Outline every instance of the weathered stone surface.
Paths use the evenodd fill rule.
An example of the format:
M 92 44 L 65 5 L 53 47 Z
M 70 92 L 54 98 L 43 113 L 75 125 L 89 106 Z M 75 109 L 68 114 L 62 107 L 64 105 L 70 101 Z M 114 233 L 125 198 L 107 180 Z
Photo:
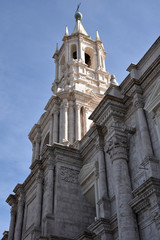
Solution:
M 160 37 L 156 41 L 137 65 L 131 64 L 128 69 L 129 74 L 119 87 L 113 78 L 110 85 L 110 75 L 106 72 L 104 62 L 106 53 L 100 40 L 98 33 L 96 41 L 91 40 L 84 31 L 82 35 L 76 21 L 76 34 L 69 36 L 67 30 L 63 39 L 64 43 L 59 51 L 58 48 L 54 55 L 56 65 L 55 80 L 51 90 L 56 94 L 50 98 L 45 108 L 45 112 L 31 130 L 29 137 L 33 145 L 31 172 L 23 184 L 17 184 L 14 190 L 15 195 L 9 195 L 7 202 L 11 207 L 11 217 L 9 233 L 4 234 L 3 240 L 82 240 L 151 240 L 159 240 L 160 232 L 160 131 L 160 100 L 159 96 L 160 78 Z M 91 113 L 90 120 L 87 118 Z

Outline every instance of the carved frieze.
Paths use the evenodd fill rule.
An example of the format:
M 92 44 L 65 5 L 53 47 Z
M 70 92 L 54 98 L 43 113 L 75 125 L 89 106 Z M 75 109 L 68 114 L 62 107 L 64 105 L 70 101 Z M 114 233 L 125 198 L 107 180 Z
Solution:
M 66 182 L 73 183 L 73 184 L 77 184 L 78 182 L 78 177 L 79 171 L 77 171 L 77 170 L 62 166 L 61 165 L 59 173 L 60 177 L 60 179 Z

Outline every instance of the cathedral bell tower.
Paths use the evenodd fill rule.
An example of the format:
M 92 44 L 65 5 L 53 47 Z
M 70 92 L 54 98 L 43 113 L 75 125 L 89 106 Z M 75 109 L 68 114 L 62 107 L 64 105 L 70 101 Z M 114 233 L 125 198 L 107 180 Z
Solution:
M 59 50 L 57 45 L 56 50 L 53 56 L 55 63 L 55 79 L 52 86 L 52 90 L 53 94 L 49 100 L 45 108 L 46 112 L 42 115 L 37 124 L 35 124 L 29 134 L 29 138 L 32 142 L 33 148 L 32 163 L 35 159 L 39 159 L 44 146 L 47 144 L 53 145 L 54 142 L 67 145 L 74 144 L 74 141 L 81 140 L 92 124 L 92 121 L 88 119 L 91 114 L 103 97 L 105 92 L 110 84 L 110 76 L 108 72 L 106 72 L 105 65 L 105 59 L 106 53 L 104 49 L 103 44 L 99 37 L 98 30 L 96 33 L 96 41 L 92 40 L 85 30 L 82 24 L 82 14 L 78 11 L 76 11 L 75 16 L 76 23 L 73 32 L 69 36 L 68 27 L 66 27 L 65 34 L 63 38 L 63 44 Z
M 90 115 L 102 98 L 104 93 L 109 85 L 110 77 L 105 68 L 105 57 L 106 53 L 104 49 L 103 44 L 99 37 L 98 30 L 96 33 L 96 41 L 92 40 L 85 30 L 82 24 L 82 14 L 78 11 L 76 11 L 75 16 L 76 23 L 73 32 L 69 36 L 68 27 L 66 26 L 65 36 L 63 38 L 63 44 L 59 50 L 57 45 L 56 51 L 53 56 L 55 60 L 55 80 L 52 87 L 53 92 L 59 99 L 60 103 L 59 108 L 60 112 L 59 119 L 59 126 L 60 132 L 58 141 L 61 142 L 68 140 L 72 145 L 75 140 L 80 140 L 89 129 L 91 124 L 90 120 L 88 120 L 89 115 Z

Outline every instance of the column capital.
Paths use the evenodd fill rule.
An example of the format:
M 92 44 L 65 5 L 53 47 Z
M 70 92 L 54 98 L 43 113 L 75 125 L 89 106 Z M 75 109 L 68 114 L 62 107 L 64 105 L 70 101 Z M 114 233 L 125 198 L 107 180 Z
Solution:
M 50 157 L 47 162 L 47 166 L 48 170 L 53 170 L 54 168 L 54 163 L 52 159 Z
M 81 106 L 81 105 L 76 103 L 75 105 L 75 109 L 78 110 L 80 110 Z
M 143 108 L 144 107 L 144 103 L 142 95 L 138 93 L 136 93 L 133 98 L 133 103 L 136 109 Z
M 41 141 L 41 135 L 39 134 L 37 134 L 36 138 L 35 136 L 35 141 L 36 143 L 40 143 Z
M 84 110 L 86 114 L 89 110 L 89 108 L 85 106 L 84 109 Z
M 69 102 L 68 101 L 69 107 L 73 107 L 74 106 L 74 102 L 71 100 Z
M 10 210 L 11 216 L 14 216 L 16 214 L 17 210 L 17 205 L 16 204 L 12 205 L 12 206 Z
M 24 193 L 21 193 L 19 197 L 18 198 L 18 205 L 23 206 L 24 206 L 25 198 L 24 197 Z
M 105 148 L 106 152 L 110 155 L 112 163 L 113 163 L 113 161 L 121 159 L 128 161 L 128 149 L 127 138 L 120 136 L 115 136 L 117 135 L 113 136 L 109 141 L 107 141 Z
M 63 99 L 62 104 L 61 102 L 62 108 L 68 108 L 68 100 L 67 99 Z

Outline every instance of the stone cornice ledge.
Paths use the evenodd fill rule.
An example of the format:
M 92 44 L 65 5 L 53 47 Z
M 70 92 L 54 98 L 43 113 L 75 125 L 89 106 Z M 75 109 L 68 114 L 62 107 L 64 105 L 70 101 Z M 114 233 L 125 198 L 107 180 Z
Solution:
M 90 225 L 88 228 L 91 232 L 96 232 L 94 233 L 99 234 L 103 232 L 104 231 L 112 234 L 111 226 L 110 224 L 110 220 L 102 218 L 99 219 Z
M 155 178 L 151 177 L 136 189 L 133 192 L 133 193 L 136 197 L 129 203 L 130 205 L 136 213 L 137 213 L 141 211 L 145 208 L 150 205 L 150 201 L 149 198 L 153 193 L 160 194 L 160 179 Z
M 90 114 L 89 119 L 93 120 L 97 125 L 99 125 L 98 122 L 101 117 L 102 117 L 102 112 L 104 115 L 104 110 L 105 112 L 108 106 L 112 106 L 112 105 L 116 107 L 118 107 L 114 104 L 118 103 L 118 106 L 119 110 L 123 108 L 124 108 L 123 103 L 123 99 L 115 97 L 116 96 L 108 95 L 109 94 L 105 95 L 101 102 L 98 105 L 91 115 Z

